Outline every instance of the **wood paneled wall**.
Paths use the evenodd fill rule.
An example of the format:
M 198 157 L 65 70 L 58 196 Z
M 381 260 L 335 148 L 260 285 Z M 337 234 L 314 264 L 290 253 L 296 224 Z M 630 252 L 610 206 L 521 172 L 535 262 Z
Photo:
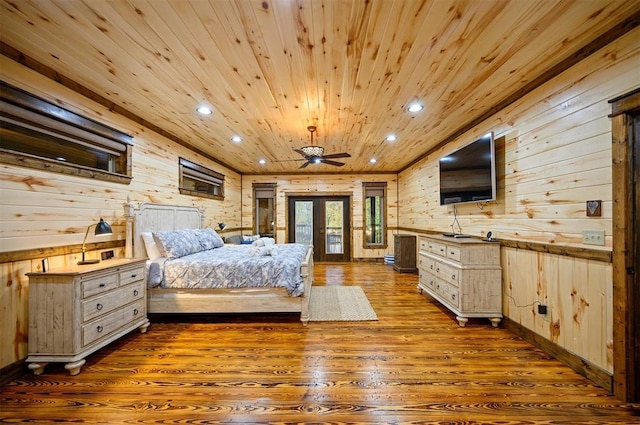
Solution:
M 453 207 L 439 207 L 437 194 L 438 180 L 437 158 L 491 130 L 497 135 L 499 193 L 497 202 L 481 206 L 469 205 L 457 207 L 457 217 L 463 232 L 479 236 L 491 230 L 497 238 L 580 248 L 583 229 L 605 230 L 607 244 L 600 250 L 612 250 L 611 129 L 608 100 L 640 86 L 640 29 L 636 29 L 503 110 L 450 144 L 397 175 L 381 175 L 241 176 L 174 143 L 1 56 L 0 77 L 6 81 L 134 136 L 133 181 L 127 186 L 53 174 L 0 164 L 0 252 L 82 243 L 85 227 L 102 217 L 114 226 L 113 239 L 124 239 L 123 203 L 129 194 L 134 202 L 148 201 L 205 207 L 208 226 L 223 221 L 232 229 L 252 230 L 252 182 L 277 182 L 277 238 L 284 241 L 286 193 L 351 193 L 352 215 L 354 258 L 379 258 L 393 250 L 391 234 L 398 228 L 427 232 L 451 232 Z M 611 373 L 611 264 L 551 254 L 540 254 L 516 248 L 503 248 L 504 312 L 510 318 Z M 23 274 L 39 267 L 40 259 L 1 264 L 0 310 L 2 314 L 0 368 L 26 357 L 28 283 Z M 384 250 L 362 250 L 362 185 L 363 181 L 388 181 L 389 247 Z M 216 201 L 180 195 L 177 189 L 179 155 L 225 174 L 225 201 Z M 602 199 L 602 217 L 586 218 L 586 200 Z M 547 318 L 537 317 L 532 307 L 517 307 L 543 301 L 551 309 Z M 75 262 L 74 254 L 49 259 L 52 266 Z
M 0 55 L 0 78 L 11 84 L 93 119 L 132 135 L 134 139 L 132 162 L 133 179 L 129 185 L 101 181 L 0 164 L 0 252 L 4 253 L 41 248 L 58 247 L 81 244 L 87 227 L 102 217 L 111 224 L 114 234 L 110 237 L 112 241 L 124 240 L 125 224 L 123 205 L 129 196 L 133 202 L 152 202 L 203 207 L 206 211 L 206 225 L 214 227 L 222 220 L 232 228 L 240 228 L 240 208 L 241 180 L 238 174 L 171 141 L 123 117 Z M 28 329 L 27 316 L 28 282 L 25 273 L 39 269 L 42 260 L 38 258 L 0 264 L 1 281 L 0 290 L 0 312 L 3 318 L 0 325 L 0 369 L 26 357 Z M 178 192 L 178 157 L 186 158 L 225 175 L 225 201 L 182 195 Z M 77 262 L 79 253 L 48 257 L 50 268 Z M 123 248 L 115 248 L 115 256 L 124 256 Z M 87 242 L 100 242 L 90 236 Z M 98 252 L 87 254 L 96 257 Z
M 484 205 L 467 204 L 457 207 L 457 218 L 464 233 L 480 236 L 491 230 L 498 239 L 533 242 L 558 246 L 582 247 L 610 252 L 612 247 L 612 165 L 610 107 L 608 100 L 640 86 L 640 29 L 637 28 L 496 114 L 453 142 L 399 174 L 399 217 L 410 227 L 424 231 L 451 232 L 454 219 L 454 207 L 438 205 L 438 158 L 490 131 L 494 131 L 497 139 L 498 200 Z M 612 338 L 612 267 L 610 263 L 502 247 L 504 315 L 608 372 L 612 372 L 611 346 Z M 582 230 L 605 230 L 607 246 L 601 247 L 582 245 Z M 602 216 L 586 217 L 587 200 L 602 200 Z M 534 308 L 535 302 L 549 305 L 548 316 L 540 316 Z
M 351 196 L 351 204 L 352 256 L 355 260 L 362 259 L 382 259 L 386 253 L 393 253 L 393 235 L 399 225 L 397 213 L 397 176 L 393 174 L 332 174 L 320 175 L 279 175 L 265 176 L 245 175 L 242 179 L 242 224 L 244 234 L 250 234 L 253 230 L 253 183 L 276 183 L 276 236 L 279 243 L 287 241 L 286 229 L 287 217 L 287 194 L 318 196 L 337 194 Z M 387 248 L 381 249 L 363 249 L 363 182 L 387 182 Z

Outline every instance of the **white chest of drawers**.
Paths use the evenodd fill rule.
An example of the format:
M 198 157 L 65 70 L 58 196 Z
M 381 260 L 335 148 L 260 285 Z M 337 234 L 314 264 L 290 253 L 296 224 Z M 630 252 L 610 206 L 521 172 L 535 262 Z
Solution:
M 93 265 L 80 265 L 51 271 L 44 273 L 27 273 L 29 280 L 29 354 L 26 361 L 35 374 L 41 374 L 48 362 L 66 362 L 65 368 L 73 375 L 78 374 L 85 363 L 85 357 L 136 328 L 144 333 L 149 325 L 146 312 L 145 259 L 116 259 Z
M 433 236 L 421 236 L 419 242 L 419 280 L 418 287 L 421 293 L 425 292 L 442 304 L 455 314 L 460 326 L 464 326 L 469 318 L 489 318 L 493 326 L 497 327 L 502 318 L 502 281 L 500 261 L 500 248 L 499 243 L 470 238 L 462 238 L 458 239 L 435 235 Z

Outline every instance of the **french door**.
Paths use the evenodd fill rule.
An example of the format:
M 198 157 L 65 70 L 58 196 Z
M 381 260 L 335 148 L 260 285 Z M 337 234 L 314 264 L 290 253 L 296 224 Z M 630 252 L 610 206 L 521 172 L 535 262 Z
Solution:
M 288 242 L 314 244 L 314 261 L 350 261 L 351 256 L 350 207 L 350 197 L 338 196 L 316 197 L 296 197 L 289 197 L 288 206 Z

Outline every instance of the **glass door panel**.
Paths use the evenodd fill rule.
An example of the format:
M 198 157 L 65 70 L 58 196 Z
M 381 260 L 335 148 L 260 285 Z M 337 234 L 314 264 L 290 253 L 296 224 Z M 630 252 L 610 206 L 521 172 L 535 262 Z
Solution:
M 325 254 L 344 254 L 344 248 L 343 241 L 344 233 L 344 229 L 343 225 L 344 221 L 344 202 L 341 200 L 327 200 L 325 203 L 325 238 Z
M 296 200 L 294 203 L 295 207 L 294 216 L 294 221 L 295 230 L 293 242 L 311 245 L 313 244 L 313 233 L 314 204 L 312 200 Z

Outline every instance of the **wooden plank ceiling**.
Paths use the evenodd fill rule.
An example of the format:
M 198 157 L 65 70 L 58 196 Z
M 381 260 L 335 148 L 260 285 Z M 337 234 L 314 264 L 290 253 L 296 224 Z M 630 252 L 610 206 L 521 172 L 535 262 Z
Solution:
M 402 169 L 464 126 L 636 12 L 639 3 L 626 0 L 512 0 L 381 0 L 371 1 L 339 0 L 193 0 L 65 1 L 1 0 L 1 41 L 190 145 L 242 173 L 329 172 L 394 172 Z M 308 125 L 318 126 L 313 142 L 324 147 L 326 153 L 349 152 L 342 168 L 317 163 L 299 171 L 301 156 L 292 150 L 310 143 Z M 423 112 L 408 114 L 406 106 L 415 101 L 425 105 Z M 201 104 L 212 106 L 211 116 L 199 116 L 194 110 Z M 385 141 L 387 134 L 397 134 L 396 142 Z M 231 142 L 233 135 L 242 136 L 242 143 Z

